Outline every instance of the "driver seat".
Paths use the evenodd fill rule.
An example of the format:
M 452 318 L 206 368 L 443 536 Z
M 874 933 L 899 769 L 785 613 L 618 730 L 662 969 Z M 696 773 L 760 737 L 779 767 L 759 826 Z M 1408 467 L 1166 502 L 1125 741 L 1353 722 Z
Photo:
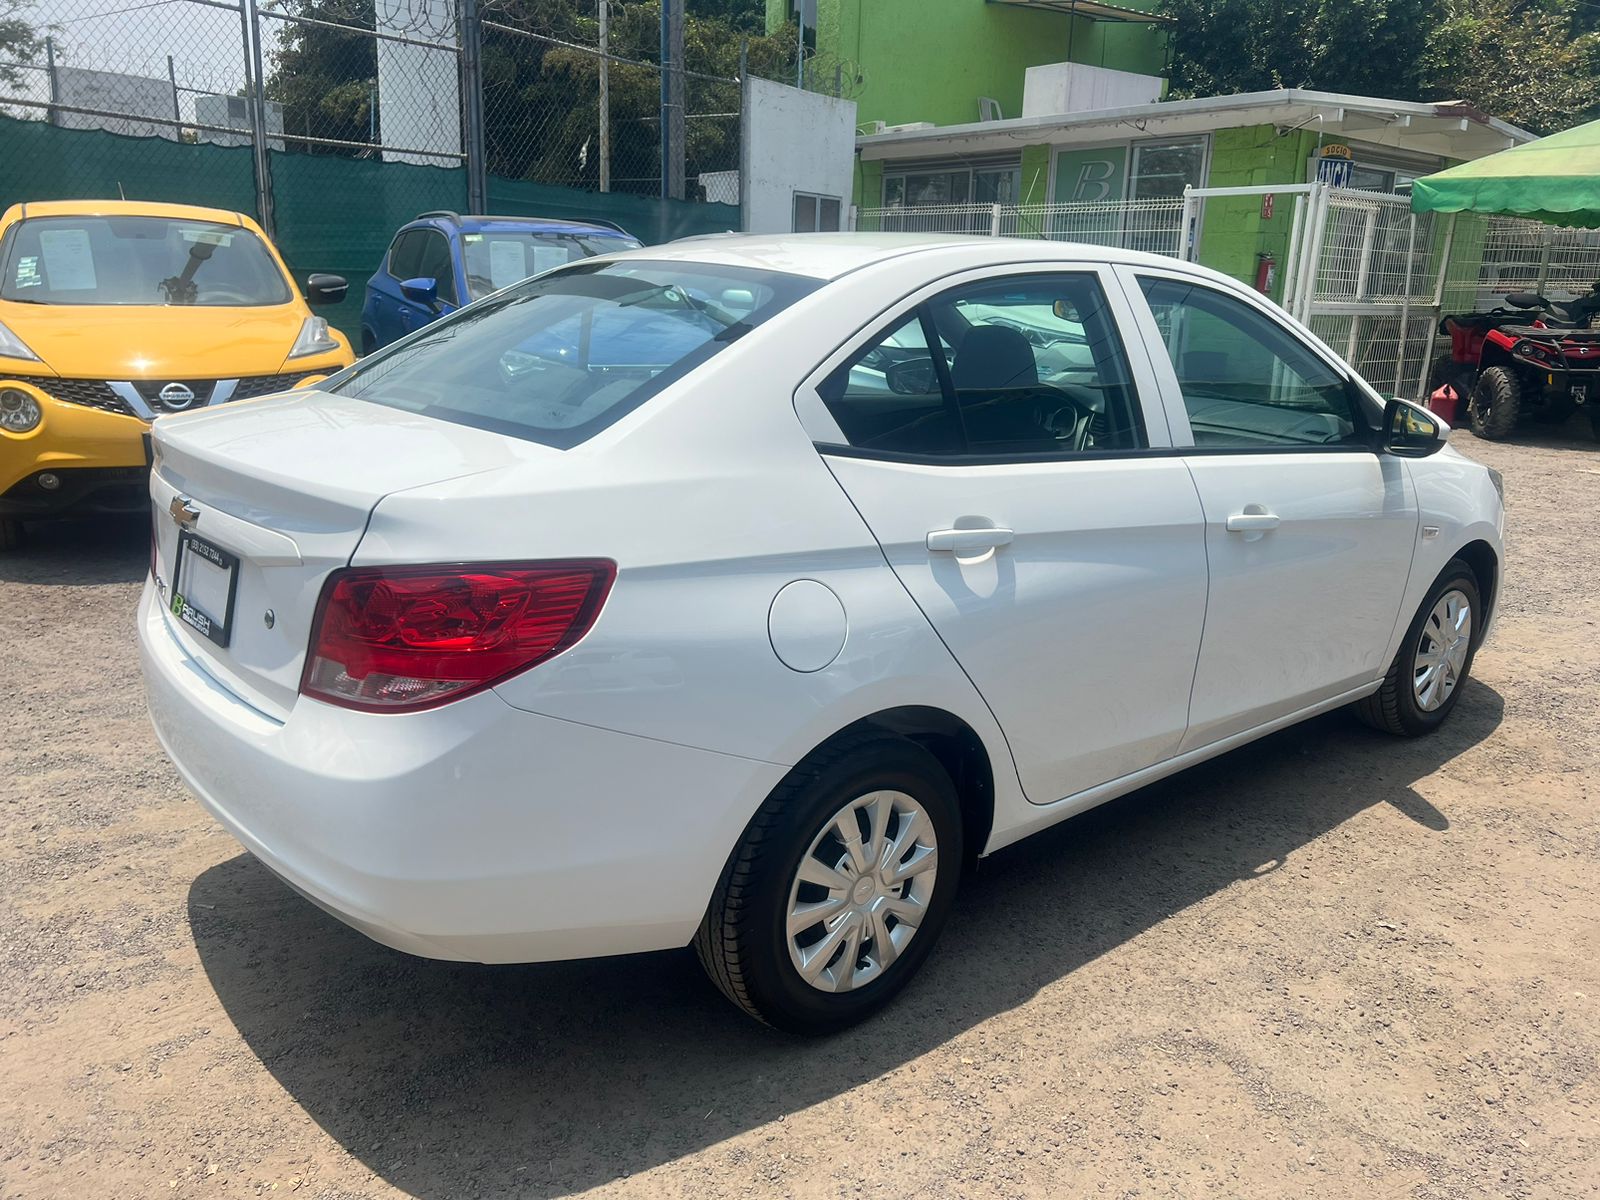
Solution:
M 1040 403 L 1044 398 L 1032 345 L 1022 333 L 1006 326 L 977 325 L 962 338 L 949 372 L 970 447 L 995 452 L 1030 452 L 1056 449 L 1058 439 L 1040 420 Z

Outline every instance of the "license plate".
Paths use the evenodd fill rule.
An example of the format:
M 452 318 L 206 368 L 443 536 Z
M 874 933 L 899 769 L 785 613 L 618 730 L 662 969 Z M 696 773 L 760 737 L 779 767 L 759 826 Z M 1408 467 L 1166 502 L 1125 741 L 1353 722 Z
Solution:
M 187 531 L 180 530 L 173 574 L 173 591 L 170 609 L 175 616 L 221 647 L 228 646 L 236 590 L 239 560 L 235 555 Z

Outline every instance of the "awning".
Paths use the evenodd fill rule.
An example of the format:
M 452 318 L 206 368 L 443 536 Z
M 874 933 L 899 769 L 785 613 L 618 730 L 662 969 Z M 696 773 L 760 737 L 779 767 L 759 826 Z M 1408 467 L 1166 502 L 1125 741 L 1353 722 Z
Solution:
M 1021 8 L 1048 10 L 1068 15 L 1081 16 L 1094 21 L 1151 24 L 1174 24 L 1176 19 L 1167 16 L 1094 0 L 985 0 L 989 2 Z
M 1411 195 L 1413 212 L 1455 212 L 1470 211 L 1523 216 L 1562 226 L 1600 227 L 1600 121 L 1596 121 L 1414 180 Z

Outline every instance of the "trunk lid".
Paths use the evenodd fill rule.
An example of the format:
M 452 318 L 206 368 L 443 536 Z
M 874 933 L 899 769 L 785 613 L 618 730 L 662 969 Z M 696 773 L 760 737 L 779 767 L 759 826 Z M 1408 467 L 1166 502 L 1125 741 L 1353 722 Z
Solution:
M 151 480 L 157 580 L 171 630 L 219 683 L 270 717 L 283 721 L 295 702 L 319 592 L 329 572 L 350 562 L 376 503 L 395 492 L 492 470 L 561 452 L 507 437 L 314 390 L 157 419 L 153 430 L 157 458 Z M 180 589 L 190 592 L 190 620 L 181 619 L 171 606 Z M 180 580 L 175 578 L 181 530 L 186 532 Z M 227 609 L 228 559 L 232 558 L 231 616 Z

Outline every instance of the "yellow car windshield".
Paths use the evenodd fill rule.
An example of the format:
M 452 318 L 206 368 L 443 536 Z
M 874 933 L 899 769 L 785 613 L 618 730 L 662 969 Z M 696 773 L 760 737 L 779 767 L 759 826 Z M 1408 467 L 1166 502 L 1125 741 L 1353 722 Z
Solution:
M 56 216 L 25 219 L 6 238 L 0 297 L 16 302 L 67 305 L 149 305 L 256 306 L 286 304 L 293 297 L 286 279 L 259 236 L 240 226 L 202 220 L 137 216 Z

